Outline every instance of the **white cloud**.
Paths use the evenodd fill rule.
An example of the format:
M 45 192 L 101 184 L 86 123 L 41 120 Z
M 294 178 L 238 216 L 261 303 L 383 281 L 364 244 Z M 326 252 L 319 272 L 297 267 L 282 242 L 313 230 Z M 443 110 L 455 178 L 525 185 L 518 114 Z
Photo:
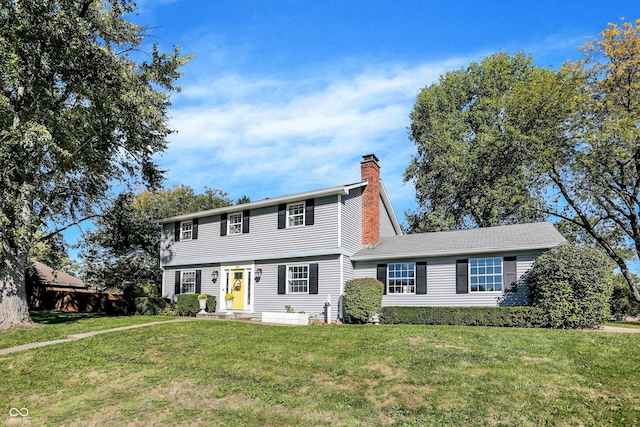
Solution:
M 380 65 L 345 75 L 323 73 L 294 79 L 270 76 L 259 78 L 230 74 L 185 85 L 185 90 L 176 96 L 170 126 L 179 132 L 170 137 L 170 147 L 160 161 L 169 171 L 169 184 L 184 183 L 198 189 L 207 186 L 228 191 L 234 199 L 246 194 L 254 200 L 358 181 L 360 156 L 374 152 L 380 159 L 384 180 L 400 219 L 407 208 L 413 208 L 413 187 L 402 183 L 402 175 L 415 148 L 407 136 L 408 118 L 420 88 L 436 81 L 441 74 L 469 63 L 467 59 L 454 59 L 449 61 L 412 66 Z

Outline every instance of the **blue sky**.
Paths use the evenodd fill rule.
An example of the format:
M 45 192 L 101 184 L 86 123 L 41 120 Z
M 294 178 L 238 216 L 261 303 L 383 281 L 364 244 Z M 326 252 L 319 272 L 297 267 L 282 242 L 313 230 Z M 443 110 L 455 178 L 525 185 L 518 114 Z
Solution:
M 166 185 L 187 184 L 200 193 L 206 187 L 227 191 L 234 200 L 244 195 L 254 200 L 360 181 L 360 156 L 374 152 L 380 160 L 382 177 L 400 221 L 404 223 L 404 211 L 416 208 L 412 183 L 403 184 L 402 175 L 416 149 L 408 137 L 409 115 L 420 89 L 435 82 L 446 71 L 458 69 L 495 52 L 529 51 L 537 65 L 557 68 L 567 59 L 580 59 L 579 46 L 602 31 L 608 22 L 633 21 L 640 16 L 639 0 L 615 1 L 380 1 L 368 0 L 266 1 L 142 0 L 134 22 L 150 27 L 148 32 L 165 52 L 178 44 L 184 53 L 195 53 L 195 58 L 183 68 L 182 93 L 173 94 L 170 127 L 178 132 L 170 136 L 169 149 L 156 160 L 168 171 Z

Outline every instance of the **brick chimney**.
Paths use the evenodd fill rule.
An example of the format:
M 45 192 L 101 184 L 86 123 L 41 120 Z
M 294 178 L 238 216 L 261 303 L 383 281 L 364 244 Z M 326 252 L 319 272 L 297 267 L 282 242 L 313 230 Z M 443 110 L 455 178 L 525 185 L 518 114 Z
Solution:
M 361 163 L 361 180 L 368 182 L 362 195 L 362 243 L 364 247 L 371 248 L 376 246 L 380 240 L 380 168 L 377 157 L 373 154 L 363 156 Z

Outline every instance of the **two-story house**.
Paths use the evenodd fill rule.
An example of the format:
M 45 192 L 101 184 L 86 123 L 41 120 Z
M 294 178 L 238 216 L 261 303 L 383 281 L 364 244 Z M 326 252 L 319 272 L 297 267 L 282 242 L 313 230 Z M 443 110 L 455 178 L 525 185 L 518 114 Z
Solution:
M 353 278 L 373 276 L 385 284 L 384 305 L 425 306 L 431 305 L 470 306 L 510 304 L 527 304 L 526 286 L 516 285 L 536 257 L 544 251 L 566 240 L 547 222 L 478 229 L 404 235 L 380 177 L 380 168 L 376 155 L 366 155 L 361 161 L 361 182 L 162 219 L 161 265 L 163 269 L 163 296 L 172 299 L 179 293 L 205 293 L 218 296 L 218 311 L 223 311 L 225 293 L 234 293 L 233 311 L 252 313 L 257 318 L 264 312 L 284 312 L 286 304 L 298 311 L 321 313 L 328 295 L 336 302 L 344 291 L 344 283 Z M 334 317 L 341 317 L 341 310 L 334 310 Z

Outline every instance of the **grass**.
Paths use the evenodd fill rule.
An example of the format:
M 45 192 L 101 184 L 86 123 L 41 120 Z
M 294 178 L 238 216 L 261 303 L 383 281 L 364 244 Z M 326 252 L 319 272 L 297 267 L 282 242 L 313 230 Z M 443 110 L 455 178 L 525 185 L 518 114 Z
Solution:
M 97 330 L 113 328 L 157 321 L 164 321 L 172 319 L 165 316 L 108 316 L 103 313 L 71 313 L 52 310 L 31 311 L 31 317 L 34 324 L 29 326 L 14 328 L 7 330 L 0 330 L 0 349 L 6 348 L 29 343 L 53 340 L 65 338 L 69 335 Z
M 570 331 L 509 329 L 476 327 L 377 326 L 283 327 L 242 322 L 206 321 L 164 324 L 104 335 L 0 357 L 0 423 L 15 421 L 8 414 L 11 407 L 28 408 L 32 425 L 57 426 L 103 425 L 250 426 L 412 426 L 439 425 L 480 426 L 562 426 L 587 425 L 640 426 L 640 370 L 637 365 L 640 354 L 640 335 Z

